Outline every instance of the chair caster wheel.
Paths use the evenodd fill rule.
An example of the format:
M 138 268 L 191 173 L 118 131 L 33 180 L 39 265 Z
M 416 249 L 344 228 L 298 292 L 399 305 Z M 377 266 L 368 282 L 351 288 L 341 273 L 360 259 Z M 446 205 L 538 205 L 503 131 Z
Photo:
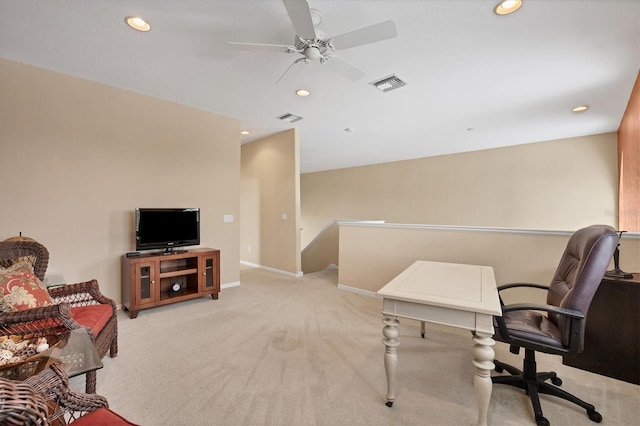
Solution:
M 552 384 L 557 386 L 561 386 L 563 382 L 562 381 L 560 378 L 556 377 L 552 378 L 551 379 Z
M 602 417 L 597 411 L 593 411 L 591 412 L 587 412 L 587 414 L 590 420 L 594 422 L 599 423 L 601 422 L 603 418 Z
M 392 407 L 393 403 L 393 401 L 387 401 L 386 404 L 387 407 Z
M 495 370 L 497 373 L 501 373 L 505 370 L 503 368 L 497 365 L 495 366 Z
M 550 422 L 544 417 L 538 417 L 537 416 L 536 421 L 537 426 L 550 426 Z

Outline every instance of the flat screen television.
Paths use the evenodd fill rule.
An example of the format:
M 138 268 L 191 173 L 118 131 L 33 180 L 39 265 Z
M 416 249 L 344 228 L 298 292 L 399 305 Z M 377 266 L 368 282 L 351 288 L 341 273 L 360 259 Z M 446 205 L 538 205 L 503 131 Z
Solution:
M 166 253 L 175 251 L 175 247 L 191 246 L 200 244 L 200 208 L 135 208 L 136 250 L 164 249 Z

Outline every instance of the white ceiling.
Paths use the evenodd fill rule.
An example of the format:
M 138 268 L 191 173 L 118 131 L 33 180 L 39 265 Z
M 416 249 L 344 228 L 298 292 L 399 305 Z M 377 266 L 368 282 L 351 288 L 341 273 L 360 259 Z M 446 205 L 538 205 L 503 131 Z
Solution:
M 640 0 L 525 0 L 521 10 L 502 18 L 491 12 L 498 0 L 309 0 L 310 7 L 322 11 L 323 21 L 319 28 L 331 37 L 390 19 L 396 22 L 399 37 L 338 52 L 340 57 L 367 73 L 356 83 L 316 63 L 298 65 L 276 86 L 275 81 L 299 55 L 282 52 L 232 50 L 225 41 L 292 44 L 295 31 L 281 0 L 145 0 L 0 0 L 0 57 L 238 118 L 251 135 L 240 138 L 243 144 L 294 126 L 300 129 L 301 173 L 617 131 L 640 66 Z M 395 73 L 409 84 L 385 94 L 367 83 Z M 123 23 L 127 15 L 143 16 L 153 27 L 149 33 L 134 32 Z M 276 119 L 287 111 L 305 118 L 293 124 Z M 571 113 L 571 107 L 587 103 L 591 108 L 582 114 Z M 302 99 L 293 92 L 300 87 L 308 89 L 312 95 Z

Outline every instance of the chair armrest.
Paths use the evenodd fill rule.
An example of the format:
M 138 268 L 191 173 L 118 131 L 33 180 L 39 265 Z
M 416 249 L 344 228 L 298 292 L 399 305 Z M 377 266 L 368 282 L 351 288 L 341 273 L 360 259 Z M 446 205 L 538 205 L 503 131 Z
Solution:
M 58 403 L 69 410 L 74 411 L 79 411 L 85 413 L 92 411 L 99 408 L 109 408 L 106 398 L 102 396 L 94 394 L 78 393 L 70 389 L 69 390 L 68 377 L 66 372 L 60 364 L 53 364 L 50 368 L 58 377 L 60 382 L 64 384 L 59 395 Z
M 89 281 L 50 288 L 48 291 L 52 298 L 57 302 L 68 302 L 72 307 L 77 306 L 82 306 L 100 304 L 111 304 L 115 315 L 116 310 L 116 305 L 115 301 L 107 297 L 100 292 L 98 281 L 93 279 Z
M 522 310 L 532 310 L 541 311 L 558 314 L 560 315 L 578 319 L 584 319 L 585 315 L 580 311 L 563 308 L 551 305 L 542 304 L 526 303 L 519 303 L 517 304 L 504 305 L 502 308 L 503 313 Z
M 25 335 L 30 334 L 43 335 L 48 335 L 57 334 L 83 327 L 71 317 L 70 308 L 69 304 L 64 303 L 54 305 L 24 310 L 16 312 L 0 313 L 0 335 Z
M 518 282 L 516 283 L 509 283 L 501 285 L 497 287 L 498 291 L 506 290 L 507 289 L 523 287 L 531 288 L 535 288 L 539 289 L 548 290 L 548 286 L 536 283 L 523 283 Z
M 32 387 L 27 384 L 3 378 L 0 378 L 0 424 L 5 425 L 43 425 L 47 424 L 48 411 L 45 399 Z
M 68 377 L 61 364 L 53 364 L 48 368 L 37 374 L 26 379 L 24 383 L 31 385 L 46 400 L 54 400 L 57 404 L 58 410 L 49 416 L 49 422 L 59 418 L 71 416 L 71 419 L 76 419 L 85 414 L 99 408 L 108 408 L 108 402 L 103 396 L 92 394 L 77 393 L 69 389 Z

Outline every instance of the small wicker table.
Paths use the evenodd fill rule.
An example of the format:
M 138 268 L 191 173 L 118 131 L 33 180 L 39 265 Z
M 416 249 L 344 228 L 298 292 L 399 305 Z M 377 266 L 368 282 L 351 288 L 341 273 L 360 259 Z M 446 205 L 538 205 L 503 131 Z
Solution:
M 85 328 L 79 328 L 66 333 L 58 354 L 57 355 L 55 350 L 51 357 L 58 358 L 69 377 L 73 377 L 84 374 L 87 374 L 86 393 L 95 393 L 96 387 L 96 370 L 103 368 L 103 364 L 95 346 Z
M 86 393 L 95 393 L 96 387 L 96 371 L 103 367 L 99 354 L 89 334 L 85 328 L 78 328 L 64 333 L 50 336 L 49 341 L 52 345 L 50 349 L 43 352 L 39 355 L 30 358 L 23 362 L 5 366 L 0 370 L 0 377 L 8 379 L 21 381 L 39 373 L 54 363 L 59 363 L 68 377 L 74 377 L 79 375 L 86 374 Z

